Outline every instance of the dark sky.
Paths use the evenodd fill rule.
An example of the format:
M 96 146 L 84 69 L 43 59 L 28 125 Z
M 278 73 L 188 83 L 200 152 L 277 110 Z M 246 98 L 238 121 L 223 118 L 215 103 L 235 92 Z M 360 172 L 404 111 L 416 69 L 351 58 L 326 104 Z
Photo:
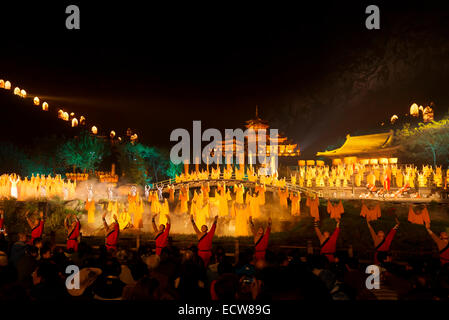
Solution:
M 172 130 L 179 127 L 191 130 L 192 120 L 202 120 L 204 128 L 237 128 L 254 115 L 255 105 L 259 106 L 261 115 L 311 153 L 318 151 L 350 132 L 378 126 L 383 118 L 389 118 L 393 112 L 405 112 L 413 98 L 432 99 L 446 103 L 445 90 L 440 80 L 445 80 L 446 71 L 425 83 L 427 87 L 417 94 L 417 88 L 423 87 L 420 71 L 407 77 L 411 82 L 393 91 L 389 83 L 398 83 L 395 74 L 402 74 L 401 63 L 417 58 L 408 56 L 415 48 L 406 45 L 425 46 L 430 50 L 438 40 L 427 46 L 420 41 L 435 33 L 446 35 L 447 7 L 428 3 L 411 6 L 409 2 L 379 3 L 381 11 L 381 30 L 371 31 L 365 29 L 365 8 L 372 2 L 354 1 L 315 2 L 313 6 L 301 4 L 293 6 L 270 3 L 243 7 L 236 3 L 220 2 L 215 4 L 181 5 L 169 2 L 162 7 L 127 1 L 118 3 L 108 2 L 94 6 L 86 2 L 45 5 L 39 4 L 2 7 L 0 15 L 3 27 L 0 55 L 0 76 L 28 89 L 28 93 L 37 95 L 78 114 L 84 114 L 102 130 L 122 132 L 128 127 L 133 128 L 145 143 L 170 147 L 169 135 Z M 65 6 L 69 4 L 79 4 L 81 12 L 81 30 L 65 30 Z M 392 38 L 402 41 L 401 27 L 407 26 L 411 22 L 419 38 L 409 40 L 399 49 L 388 44 Z M 385 81 L 377 79 L 374 83 L 366 69 L 375 68 L 377 63 L 388 68 Z M 358 91 L 354 89 L 361 73 L 364 80 Z M 418 58 L 430 59 L 427 50 Z M 384 76 L 385 71 L 375 70 L 375 75 Z M 427 29 L 416 24 L 425 20 Z M 447 57 L 445 52 L 438 52 L 438 58 Z M 412 62 L 407 71 L 418 69 Z M 442 89 L 435 93 L 435 83 Z M 352 85 L 334 86 L 348 82 Z M 374 57 L 382 57 L 378 63 Z

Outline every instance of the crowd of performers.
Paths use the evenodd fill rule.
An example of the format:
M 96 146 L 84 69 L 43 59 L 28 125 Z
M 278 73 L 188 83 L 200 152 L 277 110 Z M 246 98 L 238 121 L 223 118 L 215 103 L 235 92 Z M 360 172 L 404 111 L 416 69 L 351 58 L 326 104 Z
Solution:
M 67 181 L 62 178 L 60 174 L 53 177 L 49 175 L 47 176 L 37 174 L 35 177 L 34 173 L 29 180 L 27 176 L 23 179 L 19 176 L 15 174 L 4 174 L 0 176 L 0 199 L 14 199 L 22 201 L 25 200 L 31 200 L 48 199 L 56 197 L 66 200 L 75 198 L 76 182 Z
M 326 210 L 330 218 L 336 220 L 336 227 L 332 232 L 320 230 L 319 197 L 308 196 L 306 202 L 308 213 L 314 220 L 314 229 L 320 244 L 320 254 L 327 258 L 329 262 L 336 262 L 337 241 L 341 232 L 340 225 L 344 212 L 344 208 L 341 201 L 334 203 L 328 200 Z M 373 261 L 376 265 L 391 258 L 389 250 L 400 225 L 399 221 L 394 213 L 396 224 L 387 233 L 383 230 L 374 231 L 371 222 L 381 217 L 381 210 L 378 202 L 373 206 L 362 201 L 360 216 L 366 219 L 367 226 L 373 242 L 374 254 Z M 426 229 L 438 248 L 441 264 L 449 263 L 449 244 L 447 232 L 442 232 L 438 235 L 434 234 L 430 228 L 430 217 L 426 207 L 422 205 L 418 210 L 410 205 L 408 215 L 408 222 L 423 225 Z M 220 215 L 215 215 L 210 229 L 206 222 L 199 222 L 194 215 L 190 215 L 191 226 L 198 239 L 198 254 L 207 266 L 211 257 L 213 241 Z M 265 227 L 262 220 L 255 220 L 260 227 L 256 228 L 253 216 L 249 215 L 244 222 L 252 234 L 254 243 L 254 256 L 256 260 L 263 260 L 269 243 L 272 222 L 270 217 Z M 155 237 L 156 254 L 160 255 L 163 249 L 168 246 L 169 235 L 172 231 L 170 214 L 152 213 L 152 227 Z M 105 245 L 108 251 L 117 251 L 119 244 L 121 224 L 116 213 L 112 214 L 112 221 L 107 221 L 108 210 L 104 210 L 102 218 L 105 235 Z M 67 250 L 77 251 L 80 237 L 81 225 L 79 218 L 73 214 L 68 214 L 63 223 L 67 233 Z M 29 212 L 26 212 L 26 219 L 31 231 L 30 244 L 42 238 L 45 221 L 44 212 L 35 213 L 31 217 Z M 0 233 L 6 233 L 3 210 L 0 210 Z

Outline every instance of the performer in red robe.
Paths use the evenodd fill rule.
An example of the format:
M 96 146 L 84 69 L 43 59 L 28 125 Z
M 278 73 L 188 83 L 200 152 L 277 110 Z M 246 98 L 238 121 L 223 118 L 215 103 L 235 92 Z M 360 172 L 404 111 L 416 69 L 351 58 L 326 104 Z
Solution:
M 269 237 L 271 230 L 272 221 L 270 217 L 268 220 L 268 224 L 265 231 L 264 231 L 263 227 L 258 227 L 260 228 L 256 231 L 253 221 L 251 216 L 250 215 L 249 220 L 251 230 L 254 236 L 254 242 L 255 254 L 254 256 L 256 260 L 264 260 L 265 258 L 266 250 L 268 246 Z
M 426 229 L 433 240 L 437 245 L 439 252 L 440 261 L 441 265 L 446 265 L 444 264 L 449 263 L 449 238 L 447 233 L 445 232 L 441 232 L 439 236 L 438 236 L 431 231 L 430 227 L 430 222 L 426 224 Z
M 158 214 L 154 214 L 152 220 L 153 229 L 156 235 L 155 239 L 156 247 L 156 255 L 160 256 L 163 248 L 165 248 L 168 244 L 168 238 L 171 224 L 169 215 L 166 215 L 167 220 L 167 224 L 166 225 L 162 224 L 161 223 L 158 230 L 156 223 L 155 222 L 155 218 Z
M 113 216 L 115 222 L 108 226 L 107 222 L 105 217 L 107 212 L 105 212 L 102 217 L 104 226 L 106 233 L 106 239 L 105 244 L 108 251 L 116 251 L 117 249 L 117 245 L 119 237 L 119 225 L 118 220 L 116 215 Z
M 0 209 L 0 234 L 4 234 L 6 237 L 7 235 L 4 223 L 4 210 L 2 209 Z
M 215 216 L 213 224 L 209 232 L 206 225 L 201 226 L 201 232 L 197 227 L 194 221 L 193 214 L 191 220 L 193 227 L 198 237 L 198 254 L 202 259 L 204 263 L 205 267 L 207 267 L 209 263 L 210 259 L 212 255 L 211 248 L 212 250 L 212 242 L 213 238 L 216 228 L 218 217 L 219 216 Z
M 328 230 L 322 233 L 319 227 L 319 220 L 315 218 L 314 225 L 315 231 L 320 242 L 320 248 L 321 246 L 320 254 L 325 256 L 330 263 L 337 262 L 337 260 L 335 257 L 337 240 L 340 232 L 340 219 L 336 219 L 337 223 L 336 227 L 331 236 Z
M 397 218 L 395 218 L 396 222 L 396 224 L 390 231 L 386 237 L 384 231 L 380 230 L 376 233 L 370 224 L 370 223 L 367 219 L 367 224 L 371 234 L 371 236 L 373 240 L 375 248 L 374 262 L 377 266 L 380 263 L 378 259 L 378 256 L 379 252 L 385 252 L 385 253 L 389 252 L 392 241 L 396 233 L 400 223 L 399 222 Z
M 44 216 L 43 211 L 40 212 L 39 217 L 39 218 L 34 221 L 29 218 L 29 211 L 27 211 L 25 215 L 28 223 L 31 229 L 31 238 L 28 244 L 33 245 L 34 240 L 38 238 L 42 238 L 43 231 L 44 225 Z
M 64 224 L 68 234 L 67 241 L 67 250 L 72 248 L 75 252 L 78 251 L 78 237 L 79 239 L 81 225 L 79 220 L 76 215 L 72 214 L 68 214 L 64 220 Z M 70 226 L 68 223 L 68 219 L 72 216 L 73 216 L 75 220 L 74 220 Z

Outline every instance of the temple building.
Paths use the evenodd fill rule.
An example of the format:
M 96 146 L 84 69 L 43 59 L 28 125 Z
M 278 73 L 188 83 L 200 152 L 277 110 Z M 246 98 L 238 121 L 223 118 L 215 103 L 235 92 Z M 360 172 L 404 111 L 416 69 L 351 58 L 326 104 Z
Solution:
M 245 137 L 244 143 L 235 139 L 223 140 L 222 143 L 222 151 L 232 149 L 234 156 L 239 151 L 244 150 L 243 154 L 248 161 L 244 162 L 251 164 L 252 159 L 250 159 L 256 155 L 248 155 L 248 143 L 255 143 L 257 153 L 259 154 L 265 152 L 268 158 L 271 154 L 276 154 L 276 150 L 280 162 L 284 158 L 295 158 L 300 156 L 300 149 L 298 145 L 287 138 L 286 136 L 279 134 L 274 138 L 270 138 L 270 127 L 267 121 L 260 118 L 258 114 L 258 109 L 256 105 L 255 118 L 246 121 L 245 129 L 253 129 L 256 133 L 253 137 Z M 258 150 L 259 143 L 259 139 L 264 139 L 257 134 L 257 129 L 258 130 L 266 130 L 265 140 L 266 150 Z M 277 150 L 272 149 L 277 147 Z M 256 140 L 250 140 L 251 138 Z
M 346 140 L 342 146 L 336 149 L 322 152 L 317 152 L 317 156 L 327 157 L 333 160 L 333 164 L 360 162 L 366 164 L 378 164 L 397 163 L 397 158 L 394 158 L 399 147 L 399 146 L 393 144 L 393 138 L 394 134 L 392 130 L 391 131 L 382 133 L 357 136 L 353 136 L 347 135 Z

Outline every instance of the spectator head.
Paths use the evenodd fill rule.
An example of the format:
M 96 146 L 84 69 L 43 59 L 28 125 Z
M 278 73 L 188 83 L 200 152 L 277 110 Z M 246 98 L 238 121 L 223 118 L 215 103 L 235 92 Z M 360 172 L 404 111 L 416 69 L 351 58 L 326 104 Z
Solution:
M 122 264 L 126 264 L 129 260 L 129 255 L 126 250 L 120 250 L 116 253 L 116 257 L 119 263 Z
M 42 244 L 42 239 L 40 238 L 35 238 L 33 241 L 33 246 L 39 249 L 42 248 L 43 242 Z
M 232 301 L 236 300 L 239 288 L 239 281 L 237 276 L 231 273 L 227 273 L 220 276 L 215 283 L 213 290 L 215 295 L 219 301 Z
M 25 242 L 27 241 L 27 235 L 24 233 L 18 233 L 18 241 Z
M 145 261 L 144 261 L 148 268 L 148 269 L 150 272 L 156 269 L 159 265 L 160 261 L 160 257 L 157 255 L 153 255 L 146 257 Z
M 50 245 L 46 244 L 42 246 L 40 254 L 43 259 L 50 259 L 52 255 L 52 253 Z
M 26 253 L 31 256 L 36 257 L 37 257 L 38 253 L 38 249 L 34 246 L 30 246 L 28 245 L 25 250 Z
M 111 258 L 107 260 L 104 266 L 103 271 L 104 276 L 112 276 L 117 277 L 120 275 L 121 271 L 121 266 L 117 260 L 112 258 Z

